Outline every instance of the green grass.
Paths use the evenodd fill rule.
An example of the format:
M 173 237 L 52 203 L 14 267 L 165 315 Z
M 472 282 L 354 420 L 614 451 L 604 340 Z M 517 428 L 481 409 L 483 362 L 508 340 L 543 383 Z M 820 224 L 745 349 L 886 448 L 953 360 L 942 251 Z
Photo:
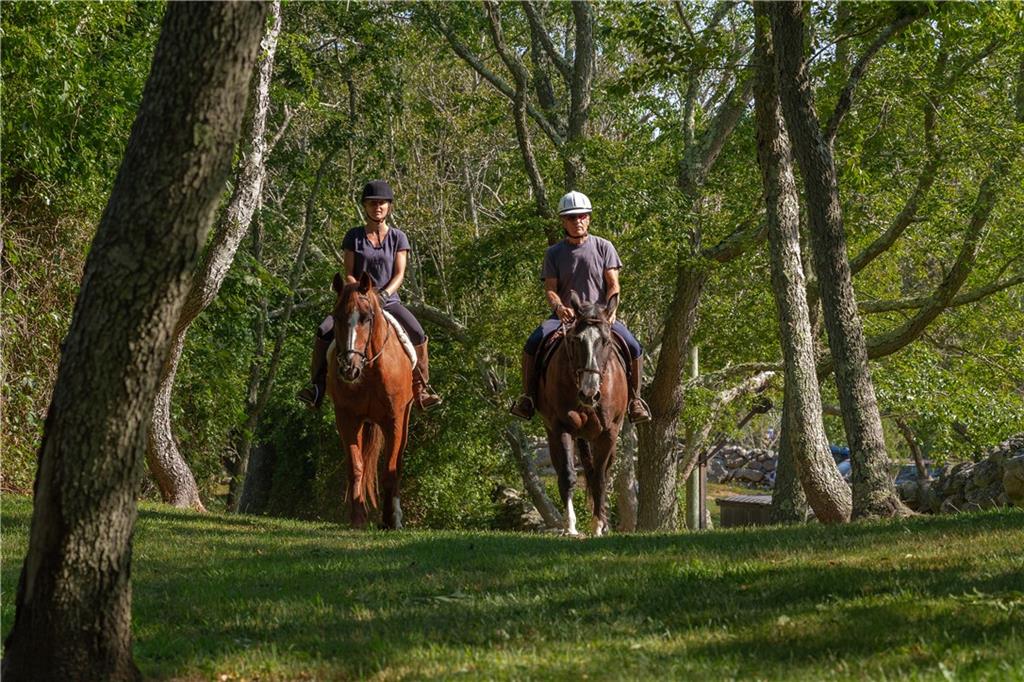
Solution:
M 147 679 L 410 679 L 433 678 L 502 679 L 958 679 L 1024 680 L 1024 512 L 1018 510 L 833 527 L 814 526 L 711 531 L 703 534 L 613 536 L 595 540 L 474 532 L 352 532 L 333 525 L 179 512 L 162 506 L 144 505 L 137 530 L 133 568 L 135 656 Z M 31 501 L 5 495 L 3 502 L 3 621 L 5 634 L 13 618 L 13 592 L 26 544 Z

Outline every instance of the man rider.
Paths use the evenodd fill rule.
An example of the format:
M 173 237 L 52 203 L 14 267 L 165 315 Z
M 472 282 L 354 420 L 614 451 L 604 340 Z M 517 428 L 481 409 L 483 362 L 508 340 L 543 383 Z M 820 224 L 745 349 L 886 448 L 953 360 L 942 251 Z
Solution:
M 543 263 L 542 278 L 548 303 L 553 313 L 537 327 L 526 342 L 522 362 L 523 393 L 510 408 L 511 414 L 527 420 L 531 419 L 535 411 L 537 390 L 536 355 L 544 340 L 564 324 L 573 322 L 576 312 L 564 304 L 574 290 L 582 301 L 607 303 L 611 296 L 619 293 L 619 274 L 622 264 L 613 244 L 606 239 L 589 234 L 592 206 L 588 196 L 573 190 L 559 200 L 559 215 L 566 238 L 547 248 Z M 638 341 L 622 322 L 614 319 L 612 329 L 628 346 L 631 359 L 628 375 L 629 400 L 627 413 L 633 424 L 650 421 L 649 408 L 640 396 L 642 376 L 643 350 Z

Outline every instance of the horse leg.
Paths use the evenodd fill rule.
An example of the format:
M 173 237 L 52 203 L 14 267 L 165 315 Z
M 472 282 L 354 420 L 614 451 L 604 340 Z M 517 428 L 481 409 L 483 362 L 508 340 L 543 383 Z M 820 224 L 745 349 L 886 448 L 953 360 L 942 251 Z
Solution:
M 600 508 L 599 504 L 601 497 L 598 490 L 599 473 L 594 461 L 591 443 L 581 438 L 576 440 L 576 449 L 580 461 L 583 467 L 587 485 L 587 493 L 589 498 L 592 514 L 592 531 L 595 536 L 601 536 L 601 531 L 599 521 Z
M 338 419 L 337 424 L 343 447 L 347 455 L 348 461 L 348 496 L 351 510 L 350 521 L 352 527 L 359 529 L 364 528 L 366 523 L 366 503 L 362 491 L 363 462 L 362 451 L 362 440 L 363 426 L 361 422 L 352 423 Z
M 576 475 L 573 457 L 573 438 L 568 432 L 562 431 L 555 433 L 549 432 L 548 437 L 549 449 L 553 466 L 557 474 L 560 497 L 566 511 L 565 518 L 565 532 L 569 535 L 579 535 L 576 526 L 576 517 L 573 506 L 572 494 L 576 481 Z
M 381 425 L 384 436 L 384 447 L 383 454 L 387 458 L 383 480 L 383 524 L 386 529 L 402 529 L 402 516 L 399 493 L 402 458 L 407 443 L 409 419 L 411 404 L 405 408 L 404 415 L 387 423 Z
M 610 430 L 602 433 L 593 443 L 594 457 L 594 475 L 591 484 L 591 493 L 593 497 L 593 527 L 595 536 L 600 536 L 609 531 L 607 515 L 607 483 L 614 458 L 617 435 L 617 430 Z

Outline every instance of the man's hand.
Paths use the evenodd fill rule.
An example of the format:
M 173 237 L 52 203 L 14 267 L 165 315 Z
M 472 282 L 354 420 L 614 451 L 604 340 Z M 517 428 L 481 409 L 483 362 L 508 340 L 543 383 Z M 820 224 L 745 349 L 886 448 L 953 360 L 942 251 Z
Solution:
M 569 324 L 573 322 L 575 318 L 575 313 L 573 309 L 564 305 L 560 305 L 555 310 L 556 314 L 563 324 Z

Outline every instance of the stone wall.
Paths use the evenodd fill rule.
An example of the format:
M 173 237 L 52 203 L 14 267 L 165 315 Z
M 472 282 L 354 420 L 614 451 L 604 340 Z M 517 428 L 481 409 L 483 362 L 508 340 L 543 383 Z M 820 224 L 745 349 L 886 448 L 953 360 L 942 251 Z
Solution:
M 898 488 L 901 498 L 915 511 L 927 513 L 953 513 L 981 510 L 1012 505 L 1024 508 L 1024 434 L 1018 434 L 991 449 L 978 462 L 962 462 L 948 467 L 939 477 L 932 481 L 911 481 L 900 484 Z
M 766 449 L 747 449 L 739 445 L 730 444 L 722 447 L 708 462 L 707 477 L 709 481 L 716 483 L 736 482 L 755 487 L 771 488 L 774 483 L 777 455 L 774 451 Z

